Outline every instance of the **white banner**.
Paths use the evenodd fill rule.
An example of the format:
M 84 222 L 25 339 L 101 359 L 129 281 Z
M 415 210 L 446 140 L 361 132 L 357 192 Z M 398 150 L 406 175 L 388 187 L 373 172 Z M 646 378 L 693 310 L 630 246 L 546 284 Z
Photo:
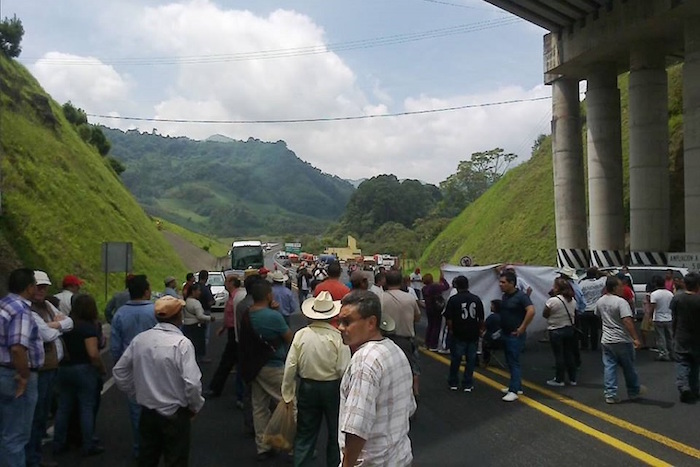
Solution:
M 548 293 L 552 288 L 554 279 L 559 276 L 559 268 L 538 266 L 514 266 L 518 279 L 523 281 L 533 289 L 530 296 L 535 308 L 535 317 L 528 329 L 528 340 L 541 338 L 547 326 L 547 321 L 542 315 L 545 302 L 549 297 Z M 490 301 L 496 299 L 501 299 L 503 295 L 499 286 L 499 276 L 498 269 L 501 265 L 496 264 L 487 266 L 471 267 L 464 267 L 453 265 L 446 265 L 443 269 L 444 278 L 451 284 L 453 279 L 460 275 L 467 277 L 470 285 L 469 290 L 481 298 L 483 302 L 487 317 L 490 313 Z M 454 293 L 451 288 L 446 294 Z

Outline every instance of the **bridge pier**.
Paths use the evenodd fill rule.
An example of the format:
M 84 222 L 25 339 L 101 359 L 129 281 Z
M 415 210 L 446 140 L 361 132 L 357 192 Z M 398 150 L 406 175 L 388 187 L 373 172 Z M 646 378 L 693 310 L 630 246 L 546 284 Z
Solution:
M 587 268 L 589 264 L 588 253 L 586 204 L 584 177 L 583 152 L 579 95 L 579 80 L 563 78 L 552 82 L 552 146 L 554 179 L 557 252 L 558 265 L 576 268 Z
M 630 254 L 632 263 L 645 265 L 666 264 L 666 253 L 670 245 L 669 228 L 670 224 L 669 159 L 668 98 L 668 79 L 665 67 L 665 54 L 648 43 L 640 43 L 633 48 L 630 55 L 629 96 L 629 160 L 630 220 Z
M 685 61 L 683 69 L 683 107 L 684 141 L 685 236 L 686 252 L 700 252 L 700 246 L 700 16 L 694 16 L 685 20 Z
M 623 187 L 622 162 L 620 93 L 617 84 L 617 71 L 614 63 L 601 63 L 588 75 L 586 96 L 587 110 L 587 137 L 590 246 L 592 264 L 599 267 L 615 266 L 624 264 L 625 256 L 625 218 L 623 208 Z

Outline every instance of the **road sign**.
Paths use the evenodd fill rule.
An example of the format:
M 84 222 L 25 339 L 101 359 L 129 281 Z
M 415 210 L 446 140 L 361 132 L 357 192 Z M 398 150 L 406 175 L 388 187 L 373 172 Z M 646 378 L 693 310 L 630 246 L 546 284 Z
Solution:
M 677 267 L 683 267 L 688 269 L 691 271 L 700 271 L 700 253 L 682 252 L 677 252 L 675 253 L 668 253 L 668 261 L 669 265 Z
M 472 259 L 470 256 L 466 255 L 460 259 L 459 264 L 464 267 L 470 267 L 472 264 Z
M 302 247 L 301 243 L 285 243 L 285 252 L 290 253 L 300 254 L 301 252 Z

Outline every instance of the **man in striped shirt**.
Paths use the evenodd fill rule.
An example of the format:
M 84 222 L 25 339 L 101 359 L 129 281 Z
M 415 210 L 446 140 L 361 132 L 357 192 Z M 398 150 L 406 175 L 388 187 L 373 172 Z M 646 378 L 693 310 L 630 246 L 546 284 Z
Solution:
M 409 363 L 401 349 L 391 340 L 382 336 L 379 326 L 381 321 L 381 303 L 376 295 L 368 291 L 354 290 L 342 299 L 339 326 L 345 345 L 357 348 L 342 379 L 340 388 L 339 443 L 341 449 L 342 467 L 348 467 L 361 465 L 402 467 L 412 465 L 412 451 L 409 436 L 409 417 L 415 412 L 416 405 L 412 389 L 413 377 Z
M 29 442 L 33 417 L 38 395 L 38 370 L 43 365 L 45 355 L 42 341 L 39 335 L 38 327 L 32 315 L 30 300 L 36 291 L 36 282 L 33 269 L 21 268 L 11 272 L 8 279 L 9 294 L 0 301 L 0 460 L 9 467 L 26 467 L 25 446 Z

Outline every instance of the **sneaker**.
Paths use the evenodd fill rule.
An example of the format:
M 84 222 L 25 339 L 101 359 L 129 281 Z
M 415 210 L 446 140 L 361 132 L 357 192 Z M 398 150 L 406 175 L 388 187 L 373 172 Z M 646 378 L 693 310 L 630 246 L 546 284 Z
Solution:
M 508 402 L 516 401 L 519 397 L 516 393 L 512 392 L 508 392 L 505 396 L 502 397 L 502 400 Z
M 620 399 L 616 396 L 606 396 L 605 398 L 605 402 L 608 404 L 616 404 L 620 402 Z
M 565 383 L 562 381 L 558 381 L 555 379 L 551 379 L 546 381 L 546 384 L 550 386 L 561 387 L 565 386 Z
M 509 393 L 510 391 L 508 387 L 503 387 L 505 388 L 501 388 L 501 392 L 505 394 Z M 524 391 L 520 390 L 518 392 L 517 390 L 517 395 L 522 395 Z
M 568 383 L 572 386 L 577 386 L 577 381 L 571 381 Z
M 471 387 L 464 387 L 463 392 L 471 393 L 473 390 L 473 386 Z
M 450 390 L 452 391 L 456 391 L 458 390 L 458 386 L 454 385 L 455 386 L 450 386 Z

